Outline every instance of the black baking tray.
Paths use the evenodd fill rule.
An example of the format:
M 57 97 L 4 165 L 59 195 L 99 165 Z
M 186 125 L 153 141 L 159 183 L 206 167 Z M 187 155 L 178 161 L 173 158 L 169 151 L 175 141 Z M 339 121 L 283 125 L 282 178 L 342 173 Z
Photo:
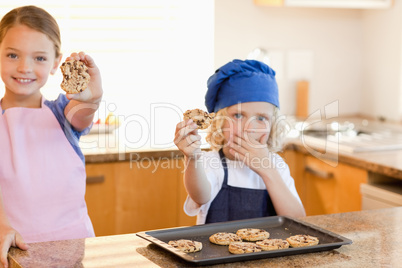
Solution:
M 321 228 L 294 218 L 281 216 L 275 216 L 271 217 L 267 217 L 225 222 L 215 223 L 185 227 L 149 231 L 137 233 L 138 236 L 151 242 L 176 255 L 186 261 L 196 265 L 207 265 L 259 259 L 271 257 L 277 257 L 316 252 L 330 250 L 338 248 L 344 245 L 352 244 L 352 240 L 346 238 Z M 278 238 L 285 239 L 293 235 L 302 234 L 312 235 L 319 238 L 319 244 L 314 246 L 284 249 L 243 254 L 231 254 L 228 250 L 228 246 L 215 245 L 209 241 L 209 236 L 218 232 L 235 232 L 242 228 L 257 228 L 267 230 L 270 234 L 270 238 Z M 193 253 L 185 253 L 167 244 L 171 240 L 177 240 L 179 239 L 187 239 L 202 242 L 203 246 L 201 251 Z

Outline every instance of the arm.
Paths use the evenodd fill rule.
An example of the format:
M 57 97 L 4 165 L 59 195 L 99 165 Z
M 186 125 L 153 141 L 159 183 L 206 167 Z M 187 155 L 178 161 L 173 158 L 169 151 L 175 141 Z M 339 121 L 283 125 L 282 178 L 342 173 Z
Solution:
M 206 177 L 201 156 L 200 142 L 201 138 L 197 133 L 197 125 L 191 120 L 180 122 L 176 127 L 175 137 L 174 141 L 179 150 L 184 154 L 185 165 L 184 180 L 184 184 L 187 191 L 192 200 L 201 206 L 209 201 L 211 197 L 210 196 L 211 187 L 209 182 Z
M 303 206 L 299 201 L 292 193 L 285 183 L 277 169 L 273 166 L 276 162 L 272 160 L 272 153 L 270 153 L 266 143 L 267 139 L 267 135 L 263 135 L 259 141 L 253 140 L 250 144 L 250 138 L 246 139 L 243 137 L 236 136 L 230 144 L 230 153 L 240 160 L 244 162 L 263 179 L 275 209 L 278 215 L 297 217 L 305 217 L 305 211 Z
M 7 254 L 11 246 L 18 247 L 23 250 L 27 250 L 28 246 L 23 240 L 20 234 L 15 230 L 11 226 L 5 213 L 4 207 L 3 205 L 1 189 L 0 190 L 0 263 L 3 267 L 7 268 L 8 266 Z
M 303 206 L 291 192 L 284 182 L 279 173 L 276 169 L 270 168 L 261 176 L 264 181 L 276 211 L 278 215 L 290 216 L 295 217 L 302 217 L 306 216 L 305 211 Z
M 86 90 L 77 94 L 66 94 L 66 97 L 71 100 L 65 108 L 64 113 L 67 119 L 70 123 L 77 131 L 81 131 L 88 127 L 92 122 L 96 111 L 102 98 L 103 92 L 101 81 L 101 77 L 100 72 L 93 59 L 88 55 L 82 52 L 78 53 L 73 53 L 66 60 L 73 59 L 82 61 L 86 64 L 88 68 L 88 72 L 90 76 L 90 81 Z

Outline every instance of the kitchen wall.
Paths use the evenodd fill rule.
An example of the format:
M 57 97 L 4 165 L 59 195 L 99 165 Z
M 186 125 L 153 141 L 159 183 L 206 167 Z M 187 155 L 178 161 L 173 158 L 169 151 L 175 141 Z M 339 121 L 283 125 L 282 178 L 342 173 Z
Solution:
M 271 65 L 276 70 L 280 93 L 281 109 L 284 114 L 295 114 L 296 81 L 300 79 L 310 80 L 309 113 L 311 114 L 321 109 L 322 117 L 326 105 L 337 102 L 339 115 L 345 115 L 361 113 L 376 117 L 381 116 L 394 120 L 399 120 L 399 108 L 401 100 L 401 35 L 402 3 L 394 3 L 393 9 L 381 10 L 341 9 L 325 8 L 300 8 L 257 6 L 250 0 L 215 0 L 215 68 L 234 58 L 245 58 L 255 47 L 261 47 L 271 54 Z
M 363 75 L 361 101 L 361 112 L 375 116 L 382 116 L 388 119 L 397 121 L 401 121 L 402 117 L 402 83 L 401 85 L 402 74 L 402 2 L 395 0 L 392 8 L 384 11 L 376 10 L 367 10 L 363 12 L 363 22 L 364 38 L 362 46 L 364 54 L 363 63 Z

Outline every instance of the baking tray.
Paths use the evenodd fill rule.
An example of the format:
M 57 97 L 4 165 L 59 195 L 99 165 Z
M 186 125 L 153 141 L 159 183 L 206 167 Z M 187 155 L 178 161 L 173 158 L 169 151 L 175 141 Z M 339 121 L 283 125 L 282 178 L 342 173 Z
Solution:
M 343 245 L 351 244 L 352 240 L 346 238 L 321 228 L 294 218 L 281 216 L 275 216 L 271 217 L 267 217 L 225 222 L 215 223 L 185 227 L 149 231 L 137 233 L 138 236 L 151 242 L 174 254 L 182 259 L 195 265 L 207 265 L 240 261 L 252 260 L 271 257 L 277 257 L 323 251 L 339 248 Z M 228 250 L 228 246 L 215 245 L 209 241 L 209 236 L 218 232 L 235 232 L 242 228 L 257 228 L 267 230 L 270 234 L 270 238 L 278 238 L 285 239 L 293 235 L 302 234 L 312 235 L 319 238 L 319 244 L 314 246 L 284 249 L 243 254 L 231 254 Z M 187 239 L 202 242 L 203 248 L 201 251 L 193 253 L 185 253 L 167 244 L 171 240 L 177 240 L 179 239 Z

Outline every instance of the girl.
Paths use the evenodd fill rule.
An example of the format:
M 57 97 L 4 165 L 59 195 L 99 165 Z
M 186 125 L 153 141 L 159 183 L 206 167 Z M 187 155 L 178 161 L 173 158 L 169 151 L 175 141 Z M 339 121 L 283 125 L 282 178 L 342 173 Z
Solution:
M 0 261 L 7 268 L 7 253 L 10 246 L 16 246 L 24 250 L 28 248 L 27 243 L 56 240 L 82 238 L 94 236 L 94 231 L 88 215 L 84 197 L 86 181 L 84 158 L 78 144 L 79 137 L 88 131 L 103 94 L 100 73 L 93 59 L 84 53 L 73 53 L 67 59 L 82 60 L 88 67 L 91 78 L 88 88 L 80 94 L 59 95 L 56 101 L 45 100 L 40 91 L 47 81 L 49 74 L 55 74 L 62 59 L 59 28 L 54 18 L 43 9 L 33 6 L 24 6 L 11 11 L 4 16 L 0 23 L 0 67 L 1 77 L 5 85 L 5 93 L 0 103 L 0 151 Z
M 175 143 L 184 156 L 187 164 L 184 176 L 184 182 L 188 195 L 184 208 L 187 215 L 194 216 L 198 214 L 197 224 L 235 220 L 277 215 L 286 215 L 296 217 L 305 216 L 304 208 L 297 193 L 287 165 L 280 156 L 274 153 L 280 149 L 280 130 L 278 90 L 275 78 L 275 72 L 268 66 L 260 62 L 252 60 L 235 60 L 219 68 L 208 80 L 208 89 L 205 99 L 206 106 L 209 112 L 215 112 L 216 116 L 206 140 L 211 144 L 212 151 L 203 154 L 200 149 L 200 137 L 197 133 L 197 125 L 191 120 L 181 122 L 176 126 Z

